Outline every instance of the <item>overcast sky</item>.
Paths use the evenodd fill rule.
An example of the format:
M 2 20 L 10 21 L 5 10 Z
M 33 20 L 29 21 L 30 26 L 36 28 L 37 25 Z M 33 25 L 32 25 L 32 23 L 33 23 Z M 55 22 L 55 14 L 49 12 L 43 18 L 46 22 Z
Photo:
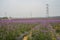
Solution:
M 9 17 L 15 17 L 26 18 L 27 16 L 27 18 L 31 17 L 32 14 L 32 17 L 46 17 L 46 5 L 48 2 L 49 6 L 49 16 L 60 16 L 60 0 L 0 0 L 0 17 L 8 16 Z

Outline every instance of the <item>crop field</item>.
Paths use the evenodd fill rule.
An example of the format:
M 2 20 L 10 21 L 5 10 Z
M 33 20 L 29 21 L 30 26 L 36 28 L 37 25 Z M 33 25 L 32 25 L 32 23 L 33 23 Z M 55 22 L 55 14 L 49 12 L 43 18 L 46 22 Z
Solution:
M 20 21 L 19 20 L 15 20 L 13 21 L 13 20 L 0 20 L 0 40 L 60 40 L 60 23 L 59 20 L 56 21 L 55 19 L 54 21 L 53 20 L 48 20 L 48 22 L 46 20 L 42 20 L 42 21 L 41 20 L 36 20 L 35 18 L 34 21 L 29 19 L 29 20 L 26 20 L 24 21 L 24 20 L 20 20 Z M 53 22 L 52 22 L 53 21 Z
M 58 40 L 60 40 L 60 23 L 51 23 L 51 24 L 53 28 L 54 30 L 55 28 L 56 35 Z

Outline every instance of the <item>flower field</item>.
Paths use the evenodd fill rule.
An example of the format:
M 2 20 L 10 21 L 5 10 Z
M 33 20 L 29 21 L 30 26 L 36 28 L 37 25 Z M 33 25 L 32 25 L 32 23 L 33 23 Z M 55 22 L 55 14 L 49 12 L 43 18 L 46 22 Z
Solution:
M 55 21 L 51 20 L 46 20 L 48 21 L 44 20 L 38 20 L 40 19 L 36 20 L 34 18 L 34 21 L 29 19 L 30 20 L 26 19 L 28 20 L 23 21 L 25 20 L 19 20 L 21 21 L 17 20 L 12 21 L 14 20 L 0 20 L 0 40 L 24 40 L 25 35 L 27 37 L 29 37 L 25 40 L 60 40 L 59 38 L 60 38 L 58 35 L 60 35 L 60 24 L 59 20 L 53 20 Z

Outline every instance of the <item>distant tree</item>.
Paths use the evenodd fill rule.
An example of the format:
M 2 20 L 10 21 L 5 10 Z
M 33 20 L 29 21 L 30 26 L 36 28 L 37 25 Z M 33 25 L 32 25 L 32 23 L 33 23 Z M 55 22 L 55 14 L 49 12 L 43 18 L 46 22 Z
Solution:
M 8 17 L 4 17 L 1 19 L 8 19 Z
M 2 19 L 8 19 L 8 17 L 0 17 L 0 21 Z

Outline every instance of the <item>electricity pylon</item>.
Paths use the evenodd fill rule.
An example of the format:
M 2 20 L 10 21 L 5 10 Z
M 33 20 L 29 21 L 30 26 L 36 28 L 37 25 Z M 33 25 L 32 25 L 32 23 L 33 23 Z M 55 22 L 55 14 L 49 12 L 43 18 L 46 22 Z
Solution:
M 46 13 L 48 15 L 46 15 L 48 19 L 49 15 L 49 6 L 50 5 L 46 4 Z

